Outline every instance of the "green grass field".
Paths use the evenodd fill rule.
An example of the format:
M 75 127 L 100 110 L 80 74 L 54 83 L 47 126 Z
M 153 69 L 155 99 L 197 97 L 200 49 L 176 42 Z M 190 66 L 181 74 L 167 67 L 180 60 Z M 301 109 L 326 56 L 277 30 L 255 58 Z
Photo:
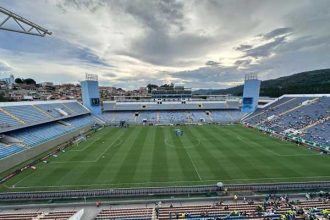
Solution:
M 330 180 L 330 157 L 302 147 L 270 137 L 255 130 L 244 128 L 239 125 L 229 125 L 225 126 L 213 125 L 206 125 L 202 126 L 183 126 L 184 135 L 178 138 L 174 132 L 174 127 L 144 127 L 140 126 L 127 128 L 117 128 L 107 127 L 92 135 L 87 141 L 75 146 L 51 159 L 48 164 L 41 163 L 37 166 L 37 170 L 27 170 L 8 181 L 0 188 L 4 191 L 13 190 L 17 191 L 70 189 L 89 188 L 161 186 L 204 184 L 214 184 L 218 182 L 234 183 L 286 182 L 299 181 Z

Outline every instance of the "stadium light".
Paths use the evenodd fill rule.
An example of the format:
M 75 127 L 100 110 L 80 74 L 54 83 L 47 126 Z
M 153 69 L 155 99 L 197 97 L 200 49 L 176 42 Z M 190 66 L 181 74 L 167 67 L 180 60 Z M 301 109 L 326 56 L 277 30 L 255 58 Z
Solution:
M 46 29 L 22 17 L 0 6 L 0 14 L 3 14 L 7 16 L 3 21 L 0 21 L 0 30 L 2 30 L 20 33 L 38 36 L 44 37 L 47 34 L 51 36 L 52 32 L 50 32 Z M 17 28 L 5 27 L 5 25 L 9 20 L 14 20 L 17 25 Z

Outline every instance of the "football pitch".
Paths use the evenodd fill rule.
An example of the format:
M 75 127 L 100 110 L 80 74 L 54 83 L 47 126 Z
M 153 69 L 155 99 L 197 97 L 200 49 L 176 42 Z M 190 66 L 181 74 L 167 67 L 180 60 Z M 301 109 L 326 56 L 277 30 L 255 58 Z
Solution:
M 16 176 L 5 183 L 1 188 L 6 191 L 54 190 L 91 188 L 165 186 L 215 184 L 220 181 L 226 183 L 294 182 L 305 181 L 330 180 L 330 157 L 313 151 L 301 146 L 274 138 L 253 129 L 245 128 L 239 125 L 200 125 L 178 127 L 170 126 L 159 127 L 147 126 L 136 126 L 125 128 L 106 127 L 95 133 L 84 142 L 71 147 L 57 156 L 50 159 L 48 163 L 41 163 L 36 166 L 36 170 L 29 169 Z M 174 129 L 180 127 L 183 131 L 183 136 L 176 136 Z

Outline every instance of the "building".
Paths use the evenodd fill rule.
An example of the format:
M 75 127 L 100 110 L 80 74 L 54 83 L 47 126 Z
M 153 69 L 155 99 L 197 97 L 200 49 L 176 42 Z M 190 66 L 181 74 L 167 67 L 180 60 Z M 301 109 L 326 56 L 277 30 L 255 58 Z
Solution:
M 15 83 L 15 78 L 13 74 L 11 74 L 7 77 L 2 77 L 0 73 L 0 80 L 1 82 L 5 82 L 6 84 L 11 85 Z
M 191 88 L 185 88 L 182 86 L 177 86 L 173 87 L 158 87 L 158 88 L 151 91 L 151 94 L 152 98 L 163 99 L 182 99 L 191 98 L 192 96 L 192 92 Z

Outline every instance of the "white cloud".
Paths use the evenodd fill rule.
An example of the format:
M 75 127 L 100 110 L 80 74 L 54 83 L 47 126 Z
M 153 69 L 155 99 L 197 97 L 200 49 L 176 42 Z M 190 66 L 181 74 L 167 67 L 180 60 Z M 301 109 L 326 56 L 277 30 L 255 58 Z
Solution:
M 298 2 L 293 0 L 263 1 L 253 0 L 249 1 L 231 0 L 172 0 L 168 1 L 160 0 L 155 1 L 147 0 L 82 0 L 78 1 L 66 0 L 36 0 L 30 1 L 2 0 L 3 6 L 49 29 L 54 34 L 45 38 L 39 38 L 4 32 L 0 32 L 0 43 L 0 55 L 2 63 L 7 63 L 16 74 L 25 77 L 33 77 L 40 81 L 77 82 L 83 78 L 85 72 L 98 73 L 102 84 L 133 88 L 145 85 L 150 82 L 159 83 L 171 81 L 182 83 L 190 87 L 200 88 L 211 87 L 227 87 L 241 82 L 246 72 L 257 72 L 264 79 L 280 76 L 306 70 L 329 67 L 326 60 L 329 56 L 330 30 L 327 26 L 330 22 L 330 2 L 326 0 L 303 0 Z

